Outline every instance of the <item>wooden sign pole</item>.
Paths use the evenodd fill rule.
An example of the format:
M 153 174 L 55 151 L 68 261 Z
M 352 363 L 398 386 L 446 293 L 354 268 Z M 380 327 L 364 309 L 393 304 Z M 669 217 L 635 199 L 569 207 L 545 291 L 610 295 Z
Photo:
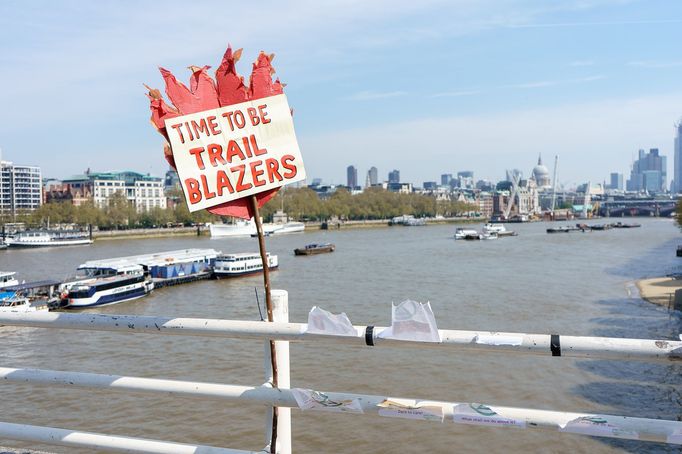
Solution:
M 262 262 L 267 316 L 268 322 L 273 322 L 273 307 L 271 297 L 271 291 L 268 259 L 265 244 L 264 234 L 259 212 L 257 197 L 253 194 L 250 198 L 251 206 L 256 226 L 260 253 Z M 275 340 L 269 340 L 273 382 L 273 387 L 278 388 L 278 374 L 275 347 Z M 278 411 L 277 407 L 273 407 L 272 428 L 272 435 L 270 445 L 270 453 L 275 454 L 276 450 L 277 426 Z

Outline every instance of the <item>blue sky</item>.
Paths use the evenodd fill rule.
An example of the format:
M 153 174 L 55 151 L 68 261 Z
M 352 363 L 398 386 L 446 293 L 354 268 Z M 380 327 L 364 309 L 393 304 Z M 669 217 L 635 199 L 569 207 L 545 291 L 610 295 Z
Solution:
M 276 53 L 274 64 L 295 112 L 295 124 L 308 175 L 332 183 L 345 183 L 345 166 L 356 165 L 361 183 L 369 166 L 377 166 L 381 180 L 393 169 L 400 169 L 403 182 L 438 181 L 440 174 L 473 169 L 477 178 L 501 179 L 506 168 L 520 168 L 528 175 L 540 152 L 551 171 L 554 154 L 559 154 L 559 181 L 564 185 L 605 180 L 612 171 L 626 173 L 638 149 L 657 147 L 668 157 L 669 180 L 672 176 L 674 125 L 682 116 L 682 2 L 649 0 L 514 0 L 262 2 L 250 7 L 247 2 L 17 1 L 0 1 L 0 146 L 4 160 L 42 166 L 44 176 L 62 178 L 89 168 L 95 171 L 130 169 L 160 175 L 166 170 L 160 137 L 149 124 L 149 112 L 143 82 L 163 89 L 157 66 L 167 67 L 186 82 L 189 65 L 218 65 L 227 43 L 245 50 L 239 69 L 246 77 L 259 50 Z

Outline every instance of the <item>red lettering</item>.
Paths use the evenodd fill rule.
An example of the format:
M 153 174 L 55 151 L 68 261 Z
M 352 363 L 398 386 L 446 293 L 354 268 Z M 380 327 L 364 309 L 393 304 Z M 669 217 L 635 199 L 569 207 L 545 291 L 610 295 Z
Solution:
M 252 126 L 257 126 L 260 122 L 260 117 L 259 119 L 258 113 L 256 109 L 252 107 L 248 107 L 250 108 L 247 108 L 247 113 L 251 122 Z
M 234 127 L 233 123 L 232 118 L 234 112 L 230 111 L 231 112 L 226 112 L 222 114 L 223 117 L 227 119 L 228 123 L 229 126 L 231 131 L 234 131 Z
M 201 201 L 202 197 L 201 192 L 199 189 L 199 183 L 196 179 L 192 178 L 187 178 L 185 181 L 186 193 L 189 199 L 191 205 L 193 205 Z
M 221 134 L 221 131 L 217 122 L 215 116 L 208 116 L 207 119 L 208 125 L 210 129 L 210 131 L 212 135 L 216 135 Z
M 185 142 L 184 137 L 181 130 L 181 124 L 175 124 L 170 126 L 176 130 L 182 143 L 184 143 Z
M 191 141 L 195 140 L 195 137 L 193 136 L 192 131 L 190 127 L 188 122 L 185 122 L 185 127 L 189 136 L 189 140 Z
M 238 129 L 242 129 L 245 126 L 246 122 L 244 115 L 241 111 L 238 110 L 234 112 L 234 122 Z
M 206 199 L 211 199 L 215 197 L 217 193 L 213 192 L 210 192 L 209 188 L 208 187 L 207 179 L 206 175 L 203 174 L 200 176 L 201 180 L 204 194 L 205 194 Z
M 199 139 L 201 133 L 203 132 L 206 136 L 210 136 L 209 131 L 209 129 L 205 119 L 202 118 L 198 123 L 194 120 L 191 121 L 191 122 L 195 137 Z
M 267 118 L 268 113 L 263 109 L 267 108 L 267 104 L 263 104 L 258 106 L 258 109 L 260 116 L 262 124 L 267 124 L 271 122 L 271 119 Z
M 216 175 L 217 185 L 217 192 L 218 196 L 223 196 L 223 191 L 226 187 L 230 194 L 234 192 L 232 185 L 225 171 L 221 170 L 218 170 Z
M 232 172 L 238 171 L 238 179 L 236 187 L 236 192 L 241 192 L 249 189 L 253 186 L 249 183 L 244 184 L 245 169 L 245 165 L 241 165 L 235 166 L 229 169 Z
M 263 164 L 263 160 L 258 160 L 250 162 L 250 166 L 253 182 L 256 187 L 265 185 L 267 183 L 263 180 L 258 178 L 266 172 L 261 169 L 256 169 Z
M 257 144 L 255 135 L 251 135 L 250 138 L 252 148 L 254 155 L 259 156 L 267 153 L 267 149 L 263 148 L 264 149 L 259 149 Z
M 200 154 L 205 151 L 203 147 L 196 147 L 198 148 L 193 148 L 189 150 L 189 153 L 195 156 L 198 168 L 202 171 L 205 167 L 203 159 Z
M 270 183 L 274 183 L 273 175 L 278 181 L 283 181 L 283 178 L 279 172 L 279 162 L 273 158 L 269 158 L 265 160 L 265 164 L 267 171 L 268 179 Z
M 294 156 L 288 154 L 283 156 L 281 160 L 282 166 L 290 172 L 288 172 L 283 174 L 283 178 L 290 179 L 295 177 L 297 173 L 297 168 L 294 164 L 290 163 L 295 159 Z
M 242 160 L 246 159 L 241 149 L 235 140 L 230 140 L 227 146 L 226 159 L 228 163 L 231 163 L 233 158 L 237 156 Z
M 207 148 L 207 152 L 210 164 L 214 167 L 218 167 L 217 166 L 216 160 L 223 164 L 223 165 L 228 163 L 224 160 L 222 156 L 222 147 L 218 144 L 209 144 Z
M 249 157 L 253 157 L 253 156 L 249 142 L 249 141 L 248 137 L 242 137 L 242 143 L 243 141 L 245 151 L 247 156 Z

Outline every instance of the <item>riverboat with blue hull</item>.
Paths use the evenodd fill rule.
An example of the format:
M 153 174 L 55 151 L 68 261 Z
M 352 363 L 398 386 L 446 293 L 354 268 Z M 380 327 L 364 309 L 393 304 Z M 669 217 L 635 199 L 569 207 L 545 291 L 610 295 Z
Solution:
M 85 268 L 94 277 L 74 284 L 69 289 L 65 299 L 65 308 L 83 308 L 109 305 L 144 297 L 153 290 L 154 284 L 140 265 L 124 265 L 126 266 L 106 269 L 102 268 Z
M 219 256 L 216 260 L 214 268 L 214 276 L 219 279 L 224 278 L 244 276 L 248 275 L 261 273 L 263 269 L 262 259 L 259 253 L 238 253 Z M 267 261 L 269 270 L 274 270 L 278 268 L 278 256 L 267 253 Z

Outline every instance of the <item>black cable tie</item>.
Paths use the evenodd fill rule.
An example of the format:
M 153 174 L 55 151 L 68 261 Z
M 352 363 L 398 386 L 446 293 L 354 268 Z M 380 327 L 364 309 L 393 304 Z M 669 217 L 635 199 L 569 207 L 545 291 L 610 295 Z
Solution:
M 370 325 L 366 327 L 365 335 L 365 339 L 366 345 L 370 346 L 374 346 L 374 339 L 373 334 L 374 326 Z
M 560 337 L 559 335 L 552 334 L 550 340 L 550 347 L 552 355 L 553 356 L 561 356 L 561 352 Z

